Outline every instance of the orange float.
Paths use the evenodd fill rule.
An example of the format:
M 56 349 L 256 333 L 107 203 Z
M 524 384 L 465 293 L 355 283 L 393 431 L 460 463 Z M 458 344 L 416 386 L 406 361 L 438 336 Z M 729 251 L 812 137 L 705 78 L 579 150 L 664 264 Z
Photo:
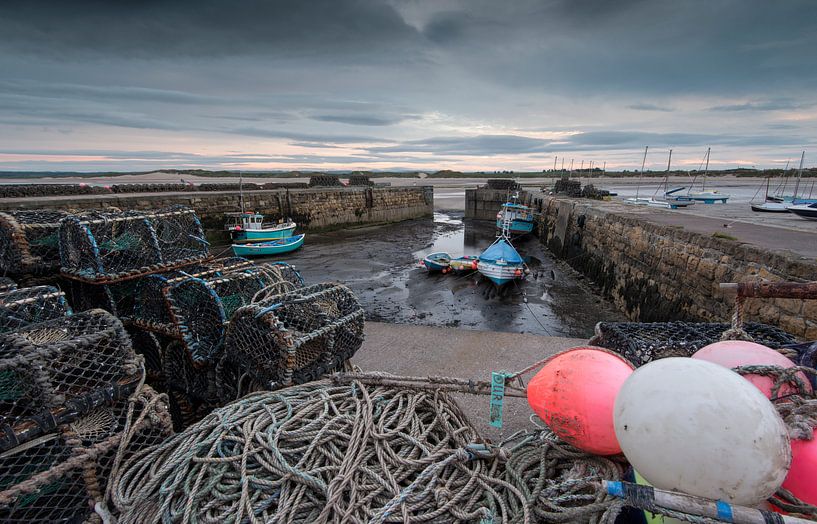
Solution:
M 613 413 L 615 398 L 624 381 L 632 374 L 634 367 L 626 359 L 605 349 L 593 347 L 577 347 L 550 357 L 528 385 L 527 396 L 529 404 L 539 418 L 561 438 L 575 447 L 596 455 L 609 455 L 622 453 L 616 437 L 613 422 Z
M 766 346 L 748 341 L 720 341 L 701 348 L 691 358 L 712 362 L 728 368 L 733 368 L 741 366 L 762 365 L 778 366 L 785 368 L 795 367 L 795 363 L 778 352 Z M 771 398 L 771 393 L 774 382 L 773 378 L 767 376 L 750 374 L 743 376 L 765 394 L 767 398 Z M 781 397 L 794 392 L 790 386 L 783 385 L 777 395 Z M 796 374 L 806 385 L 810 392 L 811 387 L 808 379 L 804 373 Z
M 812 440 L 791 440 L 792 460 L 790 470 L 781 487 L 790 491 L 798 498 L 812 505 L 817 505 L 817 430 L 815 430 Z

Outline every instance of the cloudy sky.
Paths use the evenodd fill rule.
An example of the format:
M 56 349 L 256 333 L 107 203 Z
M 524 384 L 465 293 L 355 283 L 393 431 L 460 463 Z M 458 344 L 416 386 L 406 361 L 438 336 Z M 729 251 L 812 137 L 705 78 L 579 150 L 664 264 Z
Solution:
M 752 166 L 781 167 L 804 151 L 817 160 L 817 2 L 750 0 L 506 0 L 289 0 L 122 0 L 8 0 L 0 3 L 0 170 L 141 170 L 165 167 L 197 167 L 215 169 L 384 169 L 537 170 L 553 168 L 554 158 L 632 169 L 639 165 L 644 145 L 650 145 L 649 166 L 660 169 L 671 146 L 675 166 L 697 167 L 709 145 L 714 167 Z

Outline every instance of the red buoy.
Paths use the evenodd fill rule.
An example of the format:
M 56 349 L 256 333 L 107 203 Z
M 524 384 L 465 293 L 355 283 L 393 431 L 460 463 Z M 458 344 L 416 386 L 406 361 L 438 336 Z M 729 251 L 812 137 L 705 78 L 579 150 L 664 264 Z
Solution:
M 551 357 L 529 383 L 526 391 L 529 404 L 539 418 L 561 438 L 575 447 L 597 455 L 611 455 L 621 453 L 613 423 L 613 414 L 615 398 L 624 381 L 632 374 L 634 367 L 626 359 L 605 349 L 593 347 L 577 347 Z

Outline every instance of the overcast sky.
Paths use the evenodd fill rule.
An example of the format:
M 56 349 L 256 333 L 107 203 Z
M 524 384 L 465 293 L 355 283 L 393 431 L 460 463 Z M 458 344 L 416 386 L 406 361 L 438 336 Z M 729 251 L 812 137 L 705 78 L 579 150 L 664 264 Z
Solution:
M 124 1 L 6 0 L 0 4 L 0 170 L 144 170 L 163 167 L 196 167 L 212 169 L 384 169 L 537 170 L 553 168 L 554 157 L 616 168 L 637 168 L 645 145 L 650 145 L 649 167 L 660 169 L 671 146 L 677 167 L 697 167 L 710 145 L 713 167 L 781 167 L 805 149 L 808 166 L 817 154 L 817 2 L 750 0 L 507 0 L 282 1 L 266 0 Z

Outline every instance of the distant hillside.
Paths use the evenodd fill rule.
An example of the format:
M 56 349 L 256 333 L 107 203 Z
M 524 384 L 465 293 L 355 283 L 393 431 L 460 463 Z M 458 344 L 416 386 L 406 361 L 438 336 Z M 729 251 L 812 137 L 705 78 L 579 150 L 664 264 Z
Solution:
M 100 172 L 34 171 L 0 171 L 0 181 L 4 178 L 14 178 L 35 179 L 47 177 L 56 178 L 69 178 L 114 177 L 128 175 L 146 175 L 152 173 L 159 173 L 217 178 L 222 177 L 236 177 L 240 175 L 246 178 L 307 178 L 317 175 L 331 175 L 347 177 L 351 174 L 364 175 L 373 178 L 532 178 L 567 176 L 597 178 L 617 178 L 639 176 L 638 170 L 605 171 L 596 168 L 569 171 L 565 170 L 546 170 L 533 172 L 491 171 L 464 172 L 449 170 L 441 170 L 433 172 L 407 171 L 233 171 L 222 170 L 215 171 L 196 169 L 170 169 L 130 172 L 118 172 L 104 171 Z M 730 175 L 740 177 L 779 177 L 783 173 L 782 169 L 727 169 L 709 171 L 708 175 L 713 177 Z M 697 170 L 674 170 L 669 174 L 677 176 L 702 174 Z M 664 177 L 665 171 L 644 171 L 644 177 Z M 803 177 L 817 177 L 817 168 L 803 169 Z M 797 176 L 797 170 L 791 169 L 787 171 L 787 176 Z

